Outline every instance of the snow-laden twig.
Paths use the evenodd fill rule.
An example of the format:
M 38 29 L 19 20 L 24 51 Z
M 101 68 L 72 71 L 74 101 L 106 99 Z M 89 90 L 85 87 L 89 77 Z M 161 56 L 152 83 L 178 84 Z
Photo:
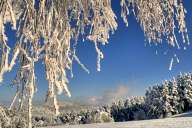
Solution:
M 169 67 L 170 72 L 171 71 L 173 66 L 174 59 L 172 57 L 171 59 Z

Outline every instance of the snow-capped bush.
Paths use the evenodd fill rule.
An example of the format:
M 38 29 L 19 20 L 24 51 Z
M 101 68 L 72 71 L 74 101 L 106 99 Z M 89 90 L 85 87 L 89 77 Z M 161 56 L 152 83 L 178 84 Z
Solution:
M 53 116 L 37 115 L 33 117 L 33 125 L 36 126 L 48 126 L 53 125 L 70 124 L 86 124 L 95 123 L 112 122 L 113 120 L 113 119 L 110 114 L 110 111 L 106 109 L 108 108 L 104 106 L 103 107 L 95 108 L 91 110 L 83 110 L 76 112 L 73 111 L 65 113 L 61 113 L 61 114 L 57 116 Z
M 2 107 L 0 107 L 0 128 L 7 127 L 11 126 L 10 125 L 11 120 L 7 115 L 4 108 Z
M 25 128 L 27 127 L 26 114 L 22 113 L 19 113 L 13 110 L 9 110 L 0 106 L 0 128 Z

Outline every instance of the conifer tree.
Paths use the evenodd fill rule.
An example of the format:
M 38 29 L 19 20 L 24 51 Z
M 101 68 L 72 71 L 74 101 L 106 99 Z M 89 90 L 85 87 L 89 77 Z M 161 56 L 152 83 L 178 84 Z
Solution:
M 177 79 L 178 83 L 178 91 L 181 98 L 180 101 L 182 103 L 182 107 L 184 111 L 189 109 L 191 107 L 192 103 L 191 104 L 192 98 L 191 92 L 192 88 L 192 81 L 191 83 L 192 78 L 190 73 L 186 73 L 184 74 L 180 74 Z
M 170 92 L 169 88 L 170 90 L 169 83 L 168 81 L 164 81 L 162 87 L 162 96 L 161 94 L 162 102 L 162 106 L 163 116 L 166 117 L 170 116 L 172 111 L 173 111 L 172 108 L 171 104 L 170 103 L 171 98 L 170 93 Z
M 172 113 L 173 115 L 176 114 L 180 113 L 181 109 L 180 98 L 178 91 L 178 89 L 177 82 L 175 78 L 173 78 L 173 80 L 169 82 L 170 90 L 170 103 L 172 107 Z

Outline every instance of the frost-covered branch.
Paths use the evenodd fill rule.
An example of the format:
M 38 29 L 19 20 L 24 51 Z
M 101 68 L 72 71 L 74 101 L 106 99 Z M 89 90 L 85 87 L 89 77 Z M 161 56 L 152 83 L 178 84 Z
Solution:
M 186 41 L 189 45 L 189 38 L 187 33 L 187 29 L 186 25 L 185 18 L 186 11 L 183 5 L 183 0 L 154 0 L 121 0 L 121 3 L 122 11 L 121 15 L 127 25 L 128 25 L 128 22 L 127 17 L 130 13 L 129 12 L 129 8 L 132 10 L 136 18 L 136 19 L 142 28 L 146 37 L 147 38 L 149 42 L 161 43 L 164 37 L 168 42 L 168 43 L 174 47 L 180 48 L 180 46 L 177 40 L 176 33 L 175 35 L 175 30 L 179 30 L 178 32 L 182 35 L 184 44 Z M 175 25 L 179 24 L 178 25 L 178 26 Z

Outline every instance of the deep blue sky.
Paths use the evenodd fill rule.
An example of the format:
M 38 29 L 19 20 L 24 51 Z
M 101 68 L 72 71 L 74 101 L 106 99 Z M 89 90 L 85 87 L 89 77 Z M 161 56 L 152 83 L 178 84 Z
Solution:
M 93 43 L 89 42 L 79 42 L 78 49 L 78 54 L 80 59 L 89 69 L 91 73 L 89 74 L 82 70 L 78 64 L 74 63 L 74 78 L 70 79 L 69 87 L 74 98 L 79 97 L 87 97 L 102 95 L 107 90 L 115 88 L 119 86 L 128 86 L 128 95 L 144 95 L 146 88 L 162 81 L 166 79 L 171 79 L 172 77 L 177 75 L 181 72 L 188 72 L 192 71 L 192 46 L 190 45 L 187 50 L 177 50 L 167 46 L 165 41 L 162 43 L 165 45 L 158 46 L 154 46 L 150 47 L 149 45 L 145 46 L 144 44 L 146 43 L 143 32 L 139 25 L 133 16 L 129 16 L 129 26 L 127 29 L 120 16 L 120 12 L 119 1 L 113 0 L 113 6 L 114 10 L 117 15 L 119 24 L 118 29 L 111 37 L 107 46 L 101 47 L 103 52 L 104 52 L 105 58 L 101 63 L 101 72 L 96 72 L 96 54 Z M 44 98 L 47 90 L 47 83 L 44 76 L 43 65 L 39 63 L 36 67 L 37 81 L 38 91 L 35 98 L 40 99 Z M 11 82 L 10 79 L 14 77 L 15 73 L 12 72 L 5 75 L 5 80 L 0 88 L 0 99 L 6 96 L 7 98 L 5 100 L 10 98 L 14 93 L 14 90 L 7 86 Z M 184 0 L 184 3 L 188 12 L 186 17 L 187 25 L 189 33 L 190 41 L 192 40 L 192 1 L 188 0 Z M 172 71 L 168 71 L 171 58 L 175 52 L 180 59 L 180 63 L 174 66 Z M 15 32 L 7 31 L 9 38 L 10 36 L 9 44 L 12 45 L 14 44 L 15 40 L 13 36 Z M 168 48 L 168 55 L 162 54 L 167 51 Z M 181 41 L 181 37 L 182 36 L 178 35 L 179 41 Z M 158 55 L 155 54 L 157 49 Z M 65 98 L 62 95 L 61 98 Z

